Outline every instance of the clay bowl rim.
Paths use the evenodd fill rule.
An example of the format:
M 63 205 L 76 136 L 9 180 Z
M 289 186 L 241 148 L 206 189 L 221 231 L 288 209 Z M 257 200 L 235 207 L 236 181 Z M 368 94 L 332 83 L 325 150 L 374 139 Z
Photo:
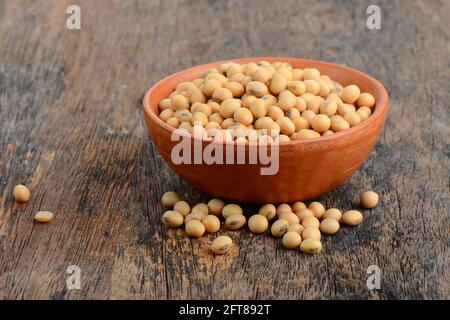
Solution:
M 244 63 L 255 62 L 264 60 L 272 63 L 278 61 L 291 63 L 294 62 L 300 64 L 307 64 L 320 69 L 320 65 L 339 69 L 347 73 L 355 73 L 367 79 L 375 88 L 373 96 L 381 95 L 376 101 L 375 106 L 371 108 L 373 112 L 366 120 L 348 129 L 335 133 L 332 135 L 300 140 L 289 141 L 277 144 L 279 148 L 284 148 L 296 145 L 308 145 L 331 142 L 342 139 L 353 134 L 356 134 L 368 128 L 376 121 L 383 116 L 384 111 L 388 111 L 389 99 L 388 94 L 385 88 L 379 81 L 367 74 L 353 68 L 342 65 L 319 60 L 284 57 L 248 57 L 246 58 L 241 58 L 222 60 L 212 62 L 188 68 L 169 75 L 156 83 L 147 91 L 144 97 L 143 104 L 144 113 L 147 114 L 152 122 L 162 129 L 168 131 L 172 134 L 176 129 L 163 122 L 157 115 L 158 106 L 153 110 L 150 104 L 150 96 L 168 81 L 173 78 L 176 78 L 190 71 L 194 72 L 211 68 L 216 67 L 221 64 L 229 62 Z M 204 142 L 219 143 L 226 145 L 237 145 L 234 141 L 218 142 L 211 139 L 207 140 L 196 137 L 183 131 L 178 134 L 191 139 Z M 259 144 L 255 142 L 248 142 L 246 146 Z M 358 83 L 351 83 L 358 85 Z

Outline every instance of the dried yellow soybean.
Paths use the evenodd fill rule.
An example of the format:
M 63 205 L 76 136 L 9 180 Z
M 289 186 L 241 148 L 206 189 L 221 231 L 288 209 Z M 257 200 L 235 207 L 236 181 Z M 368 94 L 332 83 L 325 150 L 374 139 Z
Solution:
M 301 222 L 302 225 L 306 228 L 310 227 L 314 227 L 318 229 L 320 225 L 320 224 L 319 220 L 315 217 L 305 217 Z
M 218 217 L 214 215 L 205 215 L 207 216 L 203 217 L 201 221 L 205 228 L 205 231 L 208 233 L 214 233 L 219 231 L 221 226 L 220 221 Z
M 313 213 L 316 218 L 320 219 L 323 215 L 325 212 L 325 208 L 320 202 L 314 201 L 309 204 L 308 209 L 310 209 Z
M 253 96 L 249 96 L 254 98 L 256 99 L 252 101 L 249 106 L 250 110 L 255 118 L 260 118 L 266 116 L 268 109 L 268 108 L 264 100 L 256 98 Z
M 161 199 L 162 205 L 165 207 L 169 208 L 173 208 L 173 207 L 180 199 L 177 193 L 173 192 L 174 191 L 171 191 L 164 193 Z
M 173 208 L 173 210 L 178 212 L 182 214 L 184 217 L 188 215 L 190 212 L 190 208 L 189 204 L 185 201 L 180 201 L 176 202 Z
M 246 221 L 246 219 L 244 215 L 242 214 L 233 214 L 229 216 L 228 216 L 225 221 L 225 227 L 228 229 L 233 230 L 237 230 L 241 228 L 245 225 Z
M 310 93 L 315 95 L 319 93 L 320 89 L 320 85 L 319 84 L 316 80 L 308 79 L 309 80 L 305 80 L 304 82 L 307 94 L 308 93 Z
M 189 214 L 184 218 L 184 222 L 185 224 L 191 220 L 195 220 L 202 221 L 202 220 L 207 214 L 199 210 L 197 210 L 194 212 Z
M 207 204 L 209 211 L 209 213 L 215 215 L 215 216 L 219 216 L 222 212 L 223 208 L 225 205 L 225 204 L 222 200 L 218 199 L 211 199 Z
M 323 101 L 320 106 L 320 113 L 325 115 L 330 116 L 334 115 L 337 111 L 338 106 L 337 102 L 333 99 L 329 99 L 324 101 Z
M 268 89 L 266 85 L 262 82 L 258 81 L 250 81 L 246 86 L 246 92 L 247 92 L 253 95 L 258 98 L 261 97 L 267 93 L 268 93 Z
M 298 131 L 302 129 L 307 129 L 311 126 L 310 125 L 309 121 L 305 118 L 300 116 L 300 117 L 295 118 L 291 121 L 294 123 L 296 131 Z
M 176 118 L 173 117 L 169 118 L 166 122 L 168 125 L 174 128 L 177 128 L 178 127 L 180 123 L 178 119 Z
M 300 223 L 300 221 L 298 217 L 295 213 L 291 212 L 284 212 L 279 215 L 279 219 L 283 219 L 289 222 L 289 224 L 296 224 Z
M 331 208 L 326 210 L 322 217 L 324 219 L 333 219 L 339 222 L 341 220 L 342 216 L 342 214 L 340 210 L 336 208 Z
M 253 215 L 249 218 L 248 223 L 248 227 L 251 232 L 255 234 L 260 234 L 265 232 L 268 228 L 268 221 L 266 217 L 262 215 L 258 214 L 257 215 Z
M 363 220 L 363 216 L 360 211 L 354 210 L 349 210 L 342 215 L 342 220 L 346 225 L 353 226 L 359 225 L 362 221 Z
M 370 93 L 364 92 L 363 93 L 362 92 L 357 100 L 357 104 L 360 108 L 361 107 L 365 106 L 370 108 L 374 106 L 375 104 L 375 98 Z
M 302 238 L 305 239 L 309 239 L 311 238 L 319 240 L 321 239 L 321 233 L 319 229 L 314 227 L 306 227 L 302 232 Z
M 369 208 L 367 209 L 373 208 L 378 204 L 379 198 L 378 194 L 373 191 L 366 191 L 360 195 L 360 205 L 364 208 Z
M 206 214 L 209 214 L 209 209 L 207 205 L 208 204 L 202 203 L 198 203 L 193 207 L 191 212 L 200 211 Z
M 311 254 L 315 254 L 320 252 L 322 249 L 322 244 L 319 240 L 312 238 L 308 238 L 310 239 L 303 240 L 301 244 L 300 245 L 300 250 L 305 253 Z
M 233 98 L 233 94 L 229 89 L 225 88 L 217 88 L 219 89 L 215 89 L 212 95 L 212 98 L 221 101 L 226 101 L 227 99 L 231 99 Z
M 236 110 L 235 109 L 233 117 L 235 121 L 240 123 L 246 126 L 250 125 L 253 121 L 253 115 L 251 111 L 249 109 L 245 108 L 240 108 Z
M 331 118 L 331 122 L 330 126 L 333 131 L 336 132 L 342 131 L 350 128 L 350 125 L 345 119 L 341 118 L 333 118 L 332 120 Z
M 306 206 L 303 202 L 299 201 L 298 201 L 294 203 L 293 203 L 291 207 L 293 212 L 295 212 L 295 213 L 301 209 L 306 208 Z
M 281 219 L 279 219 L 272 224 L 271 229 L 271 234 L 275 237 L 279 238 L 283 236 L 287 231 L 289 227 L 289 222 L 285 220 Z
M 288 111 L 293 108 L 296 104 L 296 97 L 291 91 L 287 90 L 283 90 L 279 95 L 278 100 L 278 106 L 284 111 Z
M 50 221 L 54 218 L 54 214 L 52 212 L 48 211 L 40 211 L 38 212 L 37 212 L 34 218 L 36 221 L 42 223 L 46 223 Z
M 340 226 L 339 222 L 334 219 L 330 218 L 325 218 L 327 219 L 323 219 L 320 224 L 320 230 L 322 233 L 330 235 L 335 233 L 339 230 Z
M 346 103 L 352 104 L 357 101 L 360 95 L 360 90 L 358 86 L 354 85 L 349 85 L 345 87 L 344 87 L 341 94 L 341 99 Z
M 269 109 L 268 110 L 267 115 L 268 116 L 274 121 L 276 121 L 280 118 L 284 116 L 284 112 L 280 107 L 276 106 L 271 106 L 267 108 Z
M 22 203 L 26 202 L 29 200 L 30 196 L 30 192 L 28 188 L 26 186 L 22 185 L 18 185 L 14 187 L 13 191 L 13 195 L 16 201 Z
M 302 241 L 302 239 L 299 233 L 293 231 L 289 231 L 285 233 L 282 240 L 283 246 L 284 246 L 289 249 L 295 249 L 299 247 Z
M 321 136 L 320 133 L 317 132 L 313 130 L 305 129 L 301 129 L 293 134 L 291 137 L 292 140 L 302 140 L 306 139 L 317 138 Z
M 297 215 L 301 223 L 305 218 L 310 217 L 314 217 L 314 212 L 311 210 L 307 208 L 302 208 L 298 211 L 296 211 L 296 215 Z
M 305 93 L 306 91 L 306 87 L 304 82 L 302 81 L 292 81 L 287 84 L 287 89 L 293 93 L 294 95 L 299 96 Z
M 170 103 L 173 110 L 184 109 L 188 109 L 189 107 L 189 103 L 188 99 L 184 96 L 180 94 L 174 94 L 170 99 Z
M 215 254 L 223 254 L 227 252 L 232 246 L 233 242 L 231 238 L 227 236 L 219 236 L 211 243 L 210 248 Z
M 276 214 L 278 217 L 283 213 L 287 213 L 292 212 L 292 210 L 289 204 L 283 203 L 281 204 L 279 204 L 276 210 Z
M 351 127 L 356 125 L 361 122 L 361 118 L 359 114 L 355 111 L 349 111 L 344 115 L 344 119 L 348 122 Z
M 306 80 L 311 79 L 315 80 L 316 79 L 320 79 L 320 73 L 318 69 L 314 68 L 306 68 L 304 69 L 303 78 Z
M 190 220 L 190 221 L 186 223 L 185 228 L 187 234 L 192 237 L 200 237 L 205 233 L 206 229 L 202 222 L 201 222 L 197 220 Z
M 290 232 L 292 231 L 295 232 L 299 233 L 301 235 L 304 229 L 305 229 L 302 225 L 298 223 L 293 223 L 295 224 L 290 224 L 287 231 Z
M 281 92 L 286 89 L 287 85 L 287 81 L 285 77 L 283 75 L 279 74 L 275 74 L 270 82 L 270 84 L 269 88 L 271 93 L 277 95 Z
M 176 211 L 170 210 L 164 213 L 162 217 L 163 222 L 167 227 L 171 228 L 175 228 L 179 227 L 183 224 L 184 220 L 184 218 L 182 214 Z
M 235 204 L 228 204 L 224 206 L 222 210 L 222 215 L 225 219 L 229 217 L 230 215 L 235 214 L 243 214 L 243 210 L 242 209 L 239 205 Z
M 280 128 L 280 132 L 285 135 L 289 136 L 295 132 L 296 128 L 295 124 L 291 120 L 291 119 L 285 116 L 280 116 L 276 121 Z
M 259 215 L 263 215 L 269 221 L 270 221 L 275 218 L 276 214 L 276 209 L 274 205 L 272 204 L 266 204 L 260 208 L 258 213 Z

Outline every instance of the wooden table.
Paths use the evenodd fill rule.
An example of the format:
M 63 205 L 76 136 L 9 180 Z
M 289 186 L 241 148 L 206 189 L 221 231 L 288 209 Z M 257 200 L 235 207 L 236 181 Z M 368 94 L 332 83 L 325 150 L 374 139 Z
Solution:
M 449 84 L 450 3 L 446 1 L 387 1 L 378 3 L 382 11 L 381 30 L 368 30 L 366 24 L 368 3 L 361 1 L 254 1 L 0 1 L 0 299 L 206 299 L 213 298 L 334 299 L 449 298 L 449 169 L 450 165 Z M 372 189 L 380 193 L 382 201 L 376 209 L 366 212 L 365 223 L 354 229 L 344 228 L 337 235 L 324 239 L 325 249 L 321 255 L 310 256 L 283 249 L 280 241 L 268 236 L 254 236 L 245 231 L 231 233 L 236 245 L 229 255 L 213 257 L 206 248 L 213 236 L 190 240 L 181 230 L 168 230 L 159 223 L 162 210 L 159 200 L 164 191 L 175 190 L 192 203 L 210 199 L 184 182 L 170 170 L 148 138 L 141 110 L 142 99 L 146 89 L 163 77 L 179 70 L 210 61 L 236 57 L 277 55 L 320 59 L 345 64 L 369 73 L 383 82 L 390 92 L 391 110 L 386 126 L 375 149 L 362 168 L 340 187 L 320 198 L 326 205 L 353 208 L 360 191 Z M 66 7 L 74 3 L 81 7 L 81 30 L 66 29 Z M 33 193 L 28 204 L 14 203 L 12 188 L 19 183 L 27 184 Z M 377 265 L 381 272 L 381 290 L 369 290 L 366 285 L 367 267 Z M 81 290 L 69 290 L 66 286 L 69 265 L 79 266 L 81 273 Z M 49 224 L 34 224 L 33 216 L 37 210 L 55 211 L 57 217 Z

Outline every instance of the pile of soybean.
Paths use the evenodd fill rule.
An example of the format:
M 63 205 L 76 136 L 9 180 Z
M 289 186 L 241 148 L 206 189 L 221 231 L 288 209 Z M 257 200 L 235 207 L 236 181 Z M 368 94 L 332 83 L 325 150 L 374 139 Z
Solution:
M 273 221 L 270 227 L 271 234 L 276 238 L 282 238 L 283 245 L 289 249 L 299 249 L 305 253 L 312 254 L 319 253 L 323 246 L 321 241 L 322 235 L 332 235 L 339 231 L 341 223 L 350 226 L 357 226 L 362 222 L 363 216 L 361 212 L 356 210 L 350 210 L 343 213 L 337 208 L 326 209 L 322 203 L 314 201 L 307 205 L 299 200 L 291 205 L 284 203 L 277 206 L 270 204 L 265 204 L 259 209 L 258 214 L 253 215 L 247 220 L 242 208 L 238 205 L 233 203 L 227 204 L 219 199 L 212 199 L 207 203 L 199 203 L 191 208 L 188 202 L 182 200 L 177 193 L 171 191 L 165 193 L 161 200 L 164 207 L 172 209 L 163 213 L 162 220 L 168 228 L 177 228 L 184 225 L 186 233 L 192 237 L 200 237 L 207 233 L 218 233 L 223 227 L 229 230 L 239 230 L 246 225 L 252 234 L 265 234 L 269 229 L 269 224 Z M 233 241 L 229 236 L 218 236 L 210 245 L 211 251 L 217 254 L 224 254 L 232 247 Z M 379 195 L 371 190 L 360 194 L 360 206 L 364 208 L 372 208 L 376 206 L 379 200 Z
M 260 61 L 243 64 L 228 62 L 207 70 L 201 78 L 179 83 L 171 94 L 159 103 L 159 118 L 170 126 L 194 134 L 194 124 L 198 128 L 196 132 L 205 140 L 233 141 L 237 144 L 245 144 L 252 141 L 261 144 L 277 142 L 282 143 L 294 140 L 300 140 L 332 135 L 355 126 L 369 118 L 376 103 L 374 96 L 368 92 L 362 92 L 356 84 L 349 84 L 344 86 L 315 68 L 295 68 L 287 62 L 274 62 Z

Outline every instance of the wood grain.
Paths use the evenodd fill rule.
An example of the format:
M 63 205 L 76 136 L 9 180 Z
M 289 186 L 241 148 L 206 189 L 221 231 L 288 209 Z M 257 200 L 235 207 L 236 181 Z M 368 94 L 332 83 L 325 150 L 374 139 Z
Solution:
M 307 299 L 424 299 L 449 298 L 449 182 L 450 150 L 448 72 L 450 3 L 446 1 L 388 1 L 378 3 L 382 10 L 382 30 L 370 31 L 365 27 L 367 2 L 361 1 L 282 1 L 276 5 L 269 0 L 249 1 L 75 1 L 82 9 L 81 30 L 69 30 L 65 28 L 66 7 L 74 1 L 10 1 L 0 2 L 0 299 L 206 299 L 210 298 Z M 319 198 L 328 206 L 353 208 L 360 190 L 373 189 L 380 193 L 382 202 L 375 210 L 367 211 L 364 223 L 356 229 L 345 228 L 337 235 L 326 239 L 324 254 L 309 256 L 284 250 L 280 242 L 268 236 L 254 236 L 246 232 L 229 232 L 237 244 L 229 255 L 212 257 L 205 248 L 212 238 L 188 239 L 181 230 L 168 230 L 161 226 L 159 197 L 167 190 L 176 190 L 191 203 L 208 200 L 208 195 L 199 193 L 180 179 L 169 169 L 147 137 L 140 102 L 146 89 L 162 77 L 191 66 L 215 60 L 259 55 L 264 56 L 288 56 L 317 59 L 346 64 L 377 77 L 390 91 L 391 109 L 386 127 L 374 151 L 361 169 L 339 188 Z M 66 290 L 66 267 L 78 264 L 82 273 L 82 290 Z M 33 196 L 28 204 L 18 204 L 13 201 L 12 189 L 18 182 L 30 186 Z M 368 290 L 366 268 L 378 264 L 382 273 L 381 290 Z M 32 217 L 37 210 L 50 210 L 57 215 L 48 225 L 34 224 Z M 246 207 L 248 213 L 253 213 L 256 207 Z

